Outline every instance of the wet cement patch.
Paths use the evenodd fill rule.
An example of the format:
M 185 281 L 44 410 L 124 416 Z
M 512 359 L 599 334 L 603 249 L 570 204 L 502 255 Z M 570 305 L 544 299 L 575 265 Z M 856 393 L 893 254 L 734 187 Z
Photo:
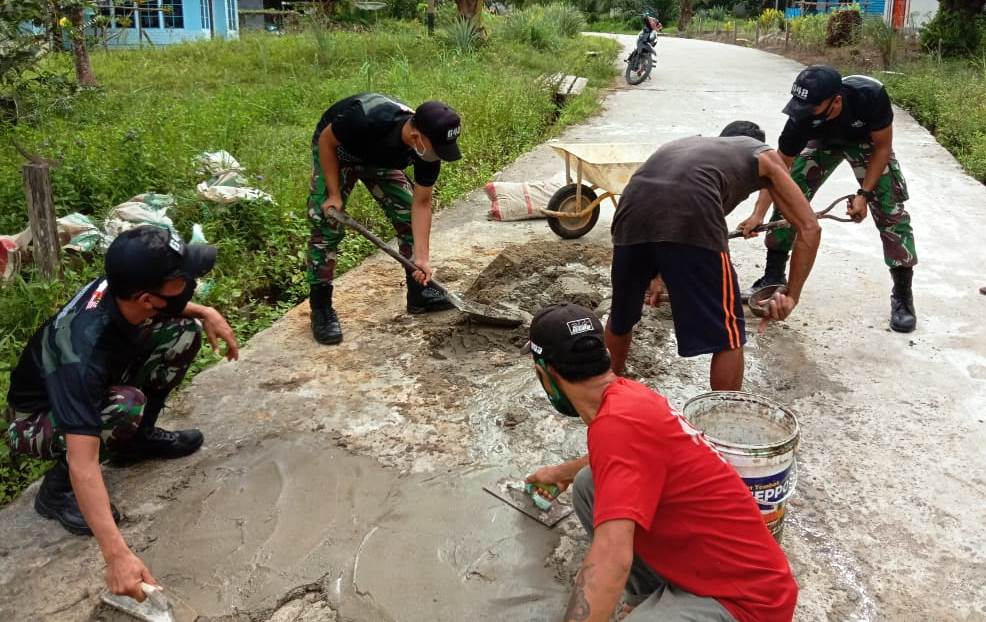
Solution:
M 203 468 L 202 476 L 210 483 L 179 492 L 174 503 L 155 517 L 157 535 L 141 554 L 161 583 L 202 621 L 251 620 L 322 622 L 336 619 L 373 620 L 458 620 L 547 619 L 563 607 L 566 593 L 543 562 L 558 542 L 558 536 L 482 491 L 482 485 L 499 477 L 496 469 L 471 469 L 466 472 L 405 475 L 380 467 L 374 460 L 323 447 L 306 439 L 287 440 L 267 440 L 252 451 Z M 97 614 L 108 620 L 114 619 L 101 607 Z

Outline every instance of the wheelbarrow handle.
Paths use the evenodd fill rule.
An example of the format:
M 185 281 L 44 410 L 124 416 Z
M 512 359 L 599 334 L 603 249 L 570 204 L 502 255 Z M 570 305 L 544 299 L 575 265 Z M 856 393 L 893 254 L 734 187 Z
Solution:
M 344 212 L 330 207 L 327 211 L 327 215 L 338 222 L 355 230 L 384 252 L 400 263 L 408 270 L 412 273 L 421 269 L 405 257 L 360 223 Z M 447 288 L 442 284 L 434 279 L 430 279 L 428 284 L 438 290 L 443 294 L 448 295 Z

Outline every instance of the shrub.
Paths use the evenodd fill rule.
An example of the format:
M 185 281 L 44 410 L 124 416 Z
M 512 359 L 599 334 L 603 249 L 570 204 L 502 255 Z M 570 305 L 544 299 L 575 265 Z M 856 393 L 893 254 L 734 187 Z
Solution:
M 897 51 L 904 43 L 902 34 L 896 31 L 880 17 L 872 16 L 865 19 L 863 25 L 863 38 L 866 43 L 880 51 L 884 67 L 888 68 L 893 65 Z
M 986 27 L 986 18 L 980 17 L 978 20 L 959 12 L 940 9 L 934 18 L 926 24 L 921 33 L 921 42 L 928 52 L 933 53 L 941 52 L 942 56 L 965 56 L 975 53 L 983 42 L 983 32 Z
M 810 49 L 820 49 L 825 45 L 828 20 L 828 16 L 823 14 L 813 14 L 794 18 L 790 23 L 791 37 L 793 42 L 803 48 Z
M 480 31 L 473 21 L 463 18 L 459 18 L 442 29 L 442 39 L 446 45 L 462 54 L 474 52 L 482 41 L 482 35 Z
M 826 45 L 830 47 L 839 47 L 858 42 L 862 24 L 862 16 L 857 8 L 846 10 L 839 10 L 830 14 L 827 24 Z
M 763 11 L 760 15 L 758 20 L 761 32 L 766 33 L 770 32 L 773 29 L 783 30 L 785 21 L 784 13 L 780 10 L 771 8 Z
M 581 11 L 571 5 L 556 3 L 544 7 L 544 19 L 551 23 L 555 23 L 558 33 L 563 37 L 574 37 L 581 33 L 586 27 L 586 21 L 585 17 Z

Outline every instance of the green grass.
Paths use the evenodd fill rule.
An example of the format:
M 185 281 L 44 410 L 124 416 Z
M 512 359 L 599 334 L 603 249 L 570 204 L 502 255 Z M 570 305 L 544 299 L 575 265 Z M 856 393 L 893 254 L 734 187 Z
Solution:
M 931 59 L 901 64 L 895 67 L 896 72 L 877 76 L 884 82 L 893 101 L 910 112 L 916 120 L 931 131 L 942 145 L 952 153 L 969 173 L 981 182 L 986 183 L 986 58 L 978 60 L 959 59 L 939 63 Z
M 52 173 L 58 215 L 77 211 L 101 219 L 111 207 L 139 193 L 154 191 L 175 194 L 179 204 L 170 215 L 186 238 L 193 223 L 203 223 L 207 239 L 219 246 L 220 254 L 206 302 L 227 314 L 242 341 L 264 328 L 308 294 L 302 275 L 307 235 L 306 200 L 311 164 L 309 145 L 312 131 L 323 111 L 336 100 L 360 91 L 378 90 L 415 105 L 430 98 L 444 99 L 463 115 L 462 161 L 444 167 L 436 191 L 439 207 L 488 181 L 493 173 L 567 124 L 581 120 L 598 110 L 599 93 L 615 76 L 616 43 L 597 37 L 575 37 L 544 51 L 500 36 L 498 20 L 489 20 L 490 39 L 470 53 L 427 37 L 421 24 L 383 21 L 374 33 L 320 32 L 278 37 L 258 35 L 231 42 L 215 41 L 131 51 L 93 52 L 93 65 L 103 88 L 69 97 L 38 97 L 34 121 L 17 126 L 17 140 L 32 150 L 63 161 Z M 35 328 L 99 270 L 101 258 L 67 260 L 64 280 L 43 284 L 29 271 L 0 290 L 0 403 L 4 402 L 11 368 Z M 277 205 L 258 203 L 222 207 L 204 203 L 193 194 L 199 179 L 191 162 L 196 153 L 219 149 L 230 151 L 255 177 L 255 184 L 274 195 Z M 0 157 L 0 232 L 13 233 L 26 227 L 19 155 L 4 145 Z M 537 77 L 562 72 L 588 76 L 591 86 L 557 115 L 548 87 L 539 85 Z M 39 472 L 35 461 L 12 462 L 0 443 L 0 503 L 8 501 Z M 349 210 L 379 233 L 392 236 L 383 214 L 361 188 L 351 198 Z M 368 243 L 349 235 L 339 251 L 339 272 L 350 269 L 373 250 Z M 195 365 L 197 370 L 215 359 L 205 351 Z M 69 58 L 52 59 L 54 68 L 69 69 Z

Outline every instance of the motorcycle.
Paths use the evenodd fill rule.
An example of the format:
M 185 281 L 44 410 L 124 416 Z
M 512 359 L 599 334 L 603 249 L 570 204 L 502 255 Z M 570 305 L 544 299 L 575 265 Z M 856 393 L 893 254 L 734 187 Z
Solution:
M 645 12 L 642 17 L 643 27 L 638 36 L 635 49 L 626 60 L 627 65 L 625 75 L 626 82 L 631 85 L 638 85 L 648 79 L 654 64 L 656 55 L 655 47 L 658 39 L 657 32 L 663 28 L 662 24 L 649 12 Z

